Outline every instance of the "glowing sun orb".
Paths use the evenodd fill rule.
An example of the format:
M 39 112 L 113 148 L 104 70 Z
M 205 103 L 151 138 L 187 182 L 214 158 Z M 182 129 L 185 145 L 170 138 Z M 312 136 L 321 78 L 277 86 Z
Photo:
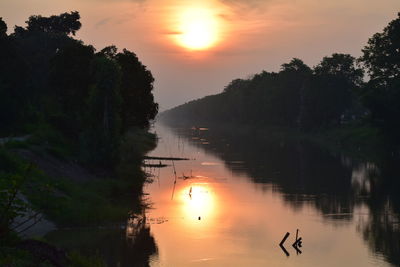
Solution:
M 215 14 L 210 9 L 202 8 L 190 8 L 182 11 L 179 22 L 179 33 L 177 36 L 179 44 L 191 50 L 204 50 L 213 46 L 218 40 L 218 20 Z

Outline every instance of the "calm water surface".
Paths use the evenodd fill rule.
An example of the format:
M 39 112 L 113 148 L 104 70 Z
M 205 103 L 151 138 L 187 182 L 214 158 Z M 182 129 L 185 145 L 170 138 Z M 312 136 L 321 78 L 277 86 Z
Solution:
M 357 162 L 338 154 L 334 154 L 309 144 L 271 139 L 253 134 L 243 135 L 233 131 L 220 132 L 212 129 L 192 128 L 173 128 L 157 125 L 155 130 L 160 138 L 158 147 L 149 155 L 167 157 L 180 157 L 192 159 L 185 161 L 161 161 L 171 166 L 163 168 L 145 168 L 153 177 L 153 183 L 146 185 L 147 201 L 153 204 L 147 212 L 147 220 L 150 225 L 150 232 L 157 246 L 157 252 L 150 257 L 150 266 L 398 266 L 400 262 L 400 232 L 398 210 L 398 189 L 394 189 L 390 182 L 381 182 L 383 171 L 374 164 L 366 162 Z M 295 240 L 296 228 L 303 241 L 300 254 L 291 245 Z M 290 255 L 286 255 L 278 245 L 287 232 L 291 233 L 284 245 Z M 158 160 L 147 160 L 148 164 L 159 164 Z

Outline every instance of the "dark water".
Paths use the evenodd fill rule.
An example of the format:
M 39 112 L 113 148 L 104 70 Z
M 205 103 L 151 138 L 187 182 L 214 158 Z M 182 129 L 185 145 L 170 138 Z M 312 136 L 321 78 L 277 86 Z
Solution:
M 130 221 L 119 228 L 109 229 L 59 231 L 51 234 L 54 239 L 64 242 L 66 247 L 75 247 L 83 251 L 96 251 L 105 258 L 110 266 L 359 266 L 400 266 L 400 186 L 399 167 L 395 161 L 385 159 L 375 163 L 355 160 L 308 143 L 286 139 L 262 133 L 242 131 L 241 129 L 221 130 L 210 128 L 171 128 L 157 124 L 155 130 L 160 138 L 158 147 L 149 155 L 167 157 L 180 157 L 192 159 L 185 161 L 161 161 L 170 166 L 163 168 L 145 168 L 154 181 L 145 187 L 145 200 L 153 207 L 146 212 L 146 225 L 138 231 Z M 296 250 L 292 245 L 295 241 L 297 228 L 303 245 Z M 287 232 L 291 233 L 284 244 L 289 257 L 278 245 Z M 148 160 L 147 164 L 160 164 L 159 160 Z
M 193 159 L 189 161 L 174 161 L 178 178 L 174 187 L 173 166 L 161 169 L 149 169 L 154 175 L 154 182 L 146 187 L 153 209 L 148 212 L 148 217 L 154 222 L 151 226 L 151 233 L 157 242 L 158 252 L 150 265 L 157 266 L 400 266 L 399 179 L 396 164 L 386 161 L 382 164 L 355 160 L 308 143 L 287 140 L 262 134 L 232 130 L 169 128 L 157 124 L 156 131 L 161 138 L 157 148 L 151 155 L 183 157 Z M 302 241 L 301 253 L 293 248 L 297 228 Z M 287 231 L 291 234 L 284 244 L 289 256 L 284 253 L 278 245 Z

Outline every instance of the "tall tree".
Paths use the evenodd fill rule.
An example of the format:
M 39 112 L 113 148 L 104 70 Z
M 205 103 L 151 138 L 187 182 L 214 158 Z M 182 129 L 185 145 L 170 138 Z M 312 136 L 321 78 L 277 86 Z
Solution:
M 356 66 L 355 58 L 347 54 L 333 54 L 332 56 L 323 58 L 319 65 L 314 68 L 314 74 L 305 86 L 305 111 L 302 120 L 302 124 L 304 128 L 315 128 L 339 125 L 345 114 L 351 110 L 356 100 L 354 92 L 362 84 L 363 70 Z
M 120 87 L 120 70 L 118 66 L 114 61 L 103 56 L 98 55 L 94 61 L 94 82 L 90 89 L 90 94 L 87 103 L 87 108 L 84 122 L 86 126 L 81 137 L 82 146 L 82 156 L 84 160 L 96 161 L 110 164 L 116 159 L 118 148 L 120 133 L 120 109 L 121 99 L 119 91 Z
M 135 126 L 144 127 L 148 126 L 150 120 L 154 119 L 158 111 L 158 105 L 154 101 L 154 97 L 152 93 L 154 79 L 151 72 L 147 68 L 146 66 L 142 64 L 134 53 L 128 50 L 124 49 L 122 53 L 116 54 L 115 58 L 121 69 L 122 76 L 121 79 L 121 96 L 123 101 L 121 114 L 122 116 L 122 128 L 124 132 L 131 127 Z
M 372 122 L 376 125 L 383 129 L 386 133 L 390 133 L 395 137 L 400 131 L 400 123 L 399 119 L 400 115 L 400 28 L 400 12 L 397 18 L 390 22 L 381 33 L 377 33 L 371 37 L 363 50 L 363 54 L 359 61 L 364 63 L 370 76 L 370 79 L 361 94 L 365 105 L 370 109 Z
M 31 16 L 26 23 L 28 24 L 27 29 L 29 31 L 39 31 L 51 33 L 57 33 L 69 35 L 70 34 L 75 35 L 78 30 L 79 30 L 81 26 L 80 19 L 80 14 L 76 11 L 68 13 L 63 13 L 59 15 L 54 15 L 49 17 L 35 16 Z
M 83 122 L 83 118 L 87 111 L 86 102 L 89 96 L 89 90 L 90 86 L 93 82 L 93 71 L 94 47 L 84 45 L 80 42 L 76 41 L 59 50 L 51 60 L 50 69 L 50 85 L 52 89 L 49 95 L 51 99 L 47 112 L 50 117 L 52 124 L 68 136 L 72 138 L 77 138 L 84 127 Z
M 0 38 L 3 38 L 7 36 L 7 25 L 3 20 L 1 16 L 0 19 Z
M 289 63 L 282 64 L 280 73 L 279 74 L 279 86 L 281 89 L 280 91 L 282 95 L 282 102 L 280 107 L 283 121 L 285 126 L 290 127 L 298 127 L 300 119 L 304 109 L 304 87 L 305 83 L 309 80 L 312 74 L 311 68 L 305 64 L 302 60 L 297 58 L 293 58 Z
M 28 116 L 27 118 L 29 98 L 25 93 L 24 89 L 26 86 L 26 80 L 25 78 L 27 74 L 26 65 L 26 61 L 17 51 L 16 47 L 17 43 L 12 37 L 7 35 L 7 25 L 0 17 L 0 126 L 1 124 L 0 132 L 4 131 L 5 132 L 21 130 L 21 126 L 23 119 L 32 119 Z
M 20 77 L 26 80 L 26 86 L 23 88 L 24 94 L 30 101 L 31 109 L 40 114 L 45 114 L 48 103 L 48 96 L 52 93 L 52 89 L 49 83 L 50 79 L 50 61 L 63 47 L 67 46 L 71 43 L 76 42 L 68 35 L 75 33 L 80 27 L 80 17 L 78 12 L 71 12 L 49 17 L 32 16 L 28 19 L 26 28 L 20 27 L 16 27 L 14 32 L 11 37 L 15 40 L 15 47 L 19 56 L 24 59 L 27 69 L 25 77 Z

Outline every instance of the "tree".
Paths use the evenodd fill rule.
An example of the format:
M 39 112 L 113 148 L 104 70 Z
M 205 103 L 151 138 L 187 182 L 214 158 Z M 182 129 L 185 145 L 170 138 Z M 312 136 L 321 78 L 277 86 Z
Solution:
M 17 51 L 17 42 L 10 36 L 6 35 L 7 25 L 0 17 L 0 124 L 1 126 L 0 131 L 4 131 L 7 132 L 20 130 L 23 119 L 31 119 L 27 116 L 28 110 L 29 97 L 25 93 L 27 68 L 26 61 Z
M 112 46 L 108 46 L 102 49 L 98 54 L 102 55 L 110 59 L 116 60 L 115 59 L 115 58 L 117 54 L 118 50 L 116 46 L 114 45 L 110 45 Z
M 305 85 L 304 94 L 304 109 L 301 115 L 301 126 L 306 129 L 323 127 L 336 126 L 340 124 L 346 114 L 351 112 L 357 101 L 354 93 L 362 83 L 363 71 L 356 64 L 355 58 L 347 54 L 338 54 L 336 53 L 329 57 L 324 57 L 322 61 L 315 67 L 313 76 L 309 79 Z
M 20 75 L 20 79 L 25 81 L 25 86 L 18 88 L 24 97 L 28 99 L 27 106 L 31 106 L 26 110 L 30 111 L 29 118 L 37 117 L 37 119 L 44 117 L 44 113 L 49 113 L 47 109 L 53 100 L 50 96 L 54 95 L 50 83 L 50 65 L 51 59 L 57 55 L 57 53 L 65 47 L 76 41 L 68 34 L 73 33 L 80 28 L 79 16 L 79 12 L 71 12 L 49 17 L 35 16 L 31 16 L 27 22 L 27 28 L 16 27 L 14 33 L 10 36 L 15 43 L 14 47 L 18 56 L 22 59 L 26 68 L 25 75 Z
M 91 86 L 84 119 L 85 127 L 84 131 L 81 137 L 82 147 L 82 156 L 84 160 L 98 162 L 102 162 L 105 164 L 109 164 L 113 162 L 117 159 L 117 154 L 120 136 L 120 115 L 121 99 L 119 90 L 120 80 L 120 70 L 117 64 L 112 60 L 99 55 L 95 59 L 93 64 L 94 70 L 94 82 Z
M 362 50 L 363 54 L 360 60 L 365 64 L 371 79 L 375 81 L 379 80 L 380 83 L 384 83 L 390 79 L 399 77 L 400 73 L 400 13 L 398 13 L 398 18 L 390 22 L 387 27 L 384 28 L 383 32 L 374 34 L 369 40 L 367 46 Z
M 377 33 L 370 38 L 367 45 L 363 50 L 363 54 L 360 60 L 365 66 L 368 72 L 370 79 L 362 91 L 361 94 L 365 106 L 368 107 L 371 113 L 371 119 L 373 123 L 391 135 L 396 136 L 400 131 L 400 120 L 399 122 L 400 110 L 399 106 L 400 100 L 400 12 L 397 18 L 389 23 L 381 33 Z
M 320 64 L 315 67 L 314 71 L 316 75 L 328 75 L 333 76 L 338 78 L 342 78 L 347 81 L 350 85 L 355 86 L 360 86 L 362 83 L 362 79 L 364 75 L 364 71 L 356 65 L 356 61 L 354 57 L 348 54 L 341 54 L 335 53 L 329 57 L 324 57 Z
M 154 101 L 154 97 L 152 93 L 154 79 L 151 72 L 147 68 L 146 66 L 142 64 L 134 53 L 128 50 L 124 49 L 123 52 L 115 55 L 116 61 L 120 67 L 122 76 L 121 77 L 121 89 L 120 91 L 122 99 L 122 108 L 121 112 L 122 124 L 122 130 L 125 131 L 134 126 L 145 127 L 149 125 L 149 121 L 155 118 L 158 111 L 158 105 Z
M 49 17 L 35 16 L 31 16 L 26 23 L 28 24 L 27 29 L 29 31 L 41 31 L 49 33 L 57 33 L 69 35 L 70 34 L 75 35 L 80 28 L 81 24 L 79 20 L 80 16 L 79 12 L 76 11 L 68 13 L 63 13 L 59 15 L 54 15 Z
M 279 74 L 280 79 L 279 80 L 280 87 L 284 89 L 281 91 L 283 102 L 281 108 L 284 115 L 285 126 L 292 127 L 300 127 L 300 121 L 304 111 L 305 83 L 311 78 L 312 72 L 311 68 L 305 64 L 302 60 L 297 58 L 293 58 L 289 63 L 282 64 L 280 73 Z
M 86 102 L 89 96 L 89 88 L 93 81 L 93 74 L 94 47 L 84 45 L 80 42 L 76 41 L 58 51 L 55 56 L 51 59 L 50 70 L 50 85 L 52 89 L 49 95 L 51 99 L 47 112 L 50 116 L 51 123 L 69 137 L 76 139 L 84 127 L 83 122 L 83 118 L 86 113 Z
M 7 36 L 7 25 L 3 20 L 1 16 L 0 19 L 0 38 L 3 38 Z
M 286 72 L 297 72 L 305 74 L 303 75 L 308 75 L 312 73 L 312 71 L 310 67 L 305 64 L 302 60 L 297 58 L 293 58 L 289 63 L 285 63 L 281 65 L 281 71 Z

